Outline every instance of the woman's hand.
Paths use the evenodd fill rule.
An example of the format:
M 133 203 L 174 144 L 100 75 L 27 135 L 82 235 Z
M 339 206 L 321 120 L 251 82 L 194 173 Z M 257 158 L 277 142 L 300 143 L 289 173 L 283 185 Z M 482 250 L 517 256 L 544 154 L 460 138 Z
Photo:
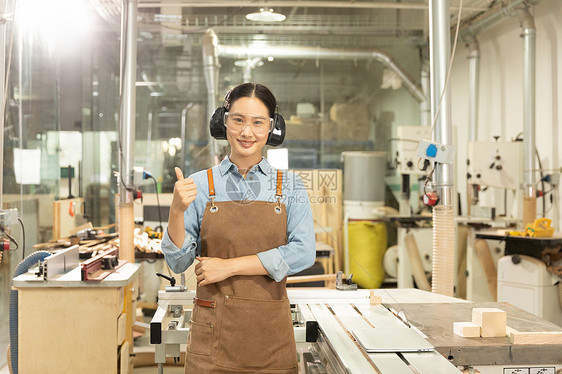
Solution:
M 232 274 L 229 264 L 229 260 L 220 258 L 212 257 L 196 257 L 199 262 L 195 267 L 195 273 L 197 278 L 197 282 L 199 286 L 204 286 L 210 284 L 219 282 L 229 278 Z
M 192 202 L 194 201 L 197 194 L 197 188 L 194 182 L 191 178 L 184 179 L 182 171 L 176 166 L 175 170 L 177 178 L 178 179 L 174 186 L 173 195 L 173 199 L 171 204 L 170 211 L 182 215 Z

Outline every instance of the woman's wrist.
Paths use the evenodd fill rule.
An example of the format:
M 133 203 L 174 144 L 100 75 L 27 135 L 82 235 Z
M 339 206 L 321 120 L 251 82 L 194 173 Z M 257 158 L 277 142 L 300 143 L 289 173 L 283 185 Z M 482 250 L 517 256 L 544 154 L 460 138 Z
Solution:
M 229 259 L 225 259 L 225 268 L 226 272 L 228 275 L 228 277 L 236 276 L 237 275 L 241 275 L 240 261 L 238 261 L 238 258 L 233 258 Z

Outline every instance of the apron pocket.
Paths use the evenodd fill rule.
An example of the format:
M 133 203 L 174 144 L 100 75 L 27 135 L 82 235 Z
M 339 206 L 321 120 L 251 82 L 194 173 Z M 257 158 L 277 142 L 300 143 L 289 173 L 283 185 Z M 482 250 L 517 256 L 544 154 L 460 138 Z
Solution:
M 226 367 L 240 369 L 290 369 L 296 367 L 296 348 L 289 300 L 260 300 L 227 296 L 225 300 L 220 333 L 220 339 L 217 364 Z
M 212 324 L 204 324 L 191 321 L 186 350 L 189 352 L 194 354 L 205 355 L 207 356 L 211 354 L 212 347 L 213 343 L 214 331 Z

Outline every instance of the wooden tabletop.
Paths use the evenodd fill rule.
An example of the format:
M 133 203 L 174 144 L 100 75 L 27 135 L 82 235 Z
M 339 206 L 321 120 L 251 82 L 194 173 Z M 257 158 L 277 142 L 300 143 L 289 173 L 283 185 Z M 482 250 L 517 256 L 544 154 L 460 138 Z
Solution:
M 541 319 L 527 312 L 508 303 L 416 303 L 388 304 L 397 311 L 404 310 L 409 322 L 428 336 L 428 340 L 443 356 L 447 358 L 455 365 L 501 365 L 558 364 L 562 364 L 562 345 L 541 345 L 511 344 L 508 337 L 494 338 L 464 338 L 454 334 L 453 329 L 453 322 L 471 322 L 473 308 L 498 308 L 507 312 L 507 326 L 522 332 L 562 331 L 562 327 L 555 324 Z

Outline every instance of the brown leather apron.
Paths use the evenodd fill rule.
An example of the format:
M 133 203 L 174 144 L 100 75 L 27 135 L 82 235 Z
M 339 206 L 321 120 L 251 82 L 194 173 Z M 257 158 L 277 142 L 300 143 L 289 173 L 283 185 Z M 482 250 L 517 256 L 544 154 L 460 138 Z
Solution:
M 218 283 L 197 287 L 186 353 L 185 373 L 297 373 L 296 347 L 289 303 L 286 290 L 286 279 L 278 283 L 267 275 L 235 276 Z M 206 206 L 200 230 L 202 257 L 232 258 L 256 254 L 287 243 L 287 214 L 285 205 L 280 202 L 281 195 L 282 173 L 277 173 L 277 202 L 247 201 L 214 202 L 215 195 L 212 170 L 208 169 L 210 203 Z

